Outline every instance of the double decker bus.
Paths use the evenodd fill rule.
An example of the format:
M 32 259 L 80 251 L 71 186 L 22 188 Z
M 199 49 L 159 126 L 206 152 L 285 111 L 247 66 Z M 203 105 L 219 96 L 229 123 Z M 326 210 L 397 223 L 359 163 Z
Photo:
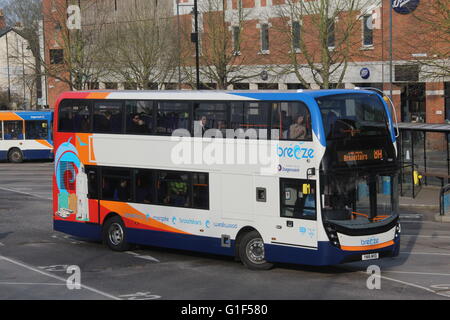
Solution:
M 18 163 L 27 160 L 38 160 L 53 159 L 53 144 L 52 133 L 53 111 L 0 111 L 0 161 L 7 160 L 14 163 Z
M 119 251 L 129 250 L 131 244 L 139 244 L 234 256 L 250 269 L 267 269 L 277 262 L 311 265 L 332 265 L 351 261 L 366 260 L 399 255 L 400 231 L 398 208 L 398 176 L 399 168 L 394 127 L 389 105 L 380 94 L 367 90 L 312 90 L 287 92 L 249 91 L 104 91 L 70 92 L 61 95 L 55 107 L 55 152 L 53 217 L 55 230 L 83 238 L 103 241 L 109 248 Z

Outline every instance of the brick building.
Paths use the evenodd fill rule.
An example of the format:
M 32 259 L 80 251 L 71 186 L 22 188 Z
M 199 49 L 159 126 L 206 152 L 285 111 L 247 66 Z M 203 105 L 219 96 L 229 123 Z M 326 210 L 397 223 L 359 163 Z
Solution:
M 207 84 L 209 88 L 219 87 L 217 79 L 203 72 L 210 50 L 214 45 L 211 35 L 215 33 L 210 25 L 224 24 L 223 34 L 228 34 L 226 52 L 235 54 L 230 64 L 239 65 L 234 72 L 250 75 L 235 81 L 224 82 L 227 89 L 273 89 L 278 90 L 306 88 L 372 86 L 391 94 L 397 107 L 399 121 L 412 122 L 442 123 L 450 119 L 450 75 L 436 73 L 432 67 L 422 62 L 431 59 L 448 62 L 448 35 L 442 34 L 430 19 L 438 19 L 439 15 L 431 0 L 392 1 L 395 7 L 392 13 L 392 88 L 390 80 L 391 75 L 390 34 L 390 0 L 371 1 L 359 0 L 353 11 L 342 8 L 335 13 L 330 9 L 327 17 L 332 22 L 326 23 L 326 40 L 323 39 L 323 31 L 318 30 L 318 23 L 313 14 L 302 13 L 300 18 L 285 10 L 293 0 L 198 0 L 199 12 L 199 32 L 202 72 L 201 82 Z M 156 8 L 163 6 L 163 14 L 173 15 L 173 24 L 178 24 L 181 51 L 188 51 L 179 55 L 187 58 L 182 63 L 185 68 L 194 66 L 194 47 L 190 41 L 190 34 L 193 30 L 193 0 L 173 0 L 155 1 Z M 58 46 L 58 34 L 64 29 L 45 18 L 44 26 L 46 42 L 46 58 L 49 64 L 58 60 L 64 54 Z M 316 76 L 321 68 L 314 74 L 311 70 L 312 65 L 320 65 L 323 61 L 321 41 L 326 41 L 328 48 L 335 56 L 332 61 L 341 64 L 325 82 Z M 111 24 L 118 23 L 121 13 L 139 5 L 140 0 L 103 0 L 102 4 L 107 6 Z M 125 89 L 129 87 L 124 80 L 105 77 L 97 80 L 91 88 Z M 68 85 L 54 78 L 48 78 L 49 102 L 51 106 L 60 92 L 69 89 Z M 178 81 L 183 82 L 183 87 L 189 87 L 184 67 L 183 76 L 175 71 L 172 78 L 158 88 L 175 88 Z M 66 0 L 44 0 L 44 13 L 46 17 L 59 14 L 55 3 L 66 4 Z M 89 19 L 98 18 L 98 14 L 92 14 L 87 6 L 81 6 L 81 15 L 86 26 Z M 354 21 L 351 28 L 345 29 L 345 21 Z M 307 6 L 313 6 L 314 1 L 305 1 Z M 210 19 L 215 15 L 219 18 L 215 21 Z

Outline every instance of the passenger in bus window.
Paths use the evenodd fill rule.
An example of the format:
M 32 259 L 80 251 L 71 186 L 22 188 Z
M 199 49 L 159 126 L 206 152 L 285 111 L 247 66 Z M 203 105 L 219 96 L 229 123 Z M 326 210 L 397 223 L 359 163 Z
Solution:
M 306 128 L 304 124 L 304 116 L 302 115 L 298 115 L 294 124 L 291 125 L 289 129 L 289 139 L 292 139 L 296 140 L 301 139 L 305 139 L 306 135 Z
M 134 114 L 132 117 L 132 119 L 130 131 L 133 133 L 144 133 L 148 130 L 146 130 L 145 122 L 141 117 L 139 114 Z
M 125 179 L 121 179 L 119 184 L 116 188 L 114 192 L 114 196 L 113 197 L 115 201 L 121 201 L 126 202 L 131 200 L 129 197 L 128 181 Z
M 136 201 L 139 203 L 151 203 L 151 193 L 150 184 L 146 176 L 142 175 L 137 177 L 136 197 Z
M 168 176 L 167 180 L 169 180 L 167 185 L 168 189 L 168 194 L 165 199 L 164 203 L 176 206 L 188 206 L 187 195 L 188 188 L 187 183 L 182 180 L 181 177 L 177 177 L 173 176 L 174 180 L 169 178 L 173 178 Z

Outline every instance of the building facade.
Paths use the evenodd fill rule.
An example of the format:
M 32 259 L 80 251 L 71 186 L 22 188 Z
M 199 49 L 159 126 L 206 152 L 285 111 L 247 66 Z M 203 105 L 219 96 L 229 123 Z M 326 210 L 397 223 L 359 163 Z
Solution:
M 450 77 L 445 71 L 448 66 L 448 36 L 439 29 L 439 14 L 432 0 L 374 0 L 334 1 L 324 9 L 318 6 L 321 1 L 303 1 L 304 6 L 293 0 L 198 0 L 198 32 L 201 87 L 247 90 L 277 90 L 330 87 L 376 87 L 391 95 L 397 108 L 397 119 L 402 122 L 442 123 L 450 120 L 450 108 L 448 96 Z M 195 38 L 194 0 L 155 1 L 149 1 L 159 17 L 171 16 L 177 36 L 175 48 L 178 52 L 171 73 L 160 83 L 153 83 L 146 88 L 173 89 L 179 87 L 192 88 L 195 63 L 195 47 L 192 42 Z M 81 1 L 82 27 L 93 26 L 92 20 L 104 20 L 103 24 L 115 29 L 123 29 L 130 18 L 127 14 L 131 10 L 139 10 L 143 0 Z M 64 49 L 61 44 L 65 28 L 52 22 L 48 17 L 61 16 L 61 11 L 56 8 L 58 4 L 64 7 L 69 2 L 58 0 L 44 0 L 44 33 L 46 40 L 46 59 L 49 65 L 61 63 Z M 127 77 L 101 75 L 86 86 L 95 89 L 133 89 L 141 87 Z M 49 104 L 53 105 L 59 93 L 72 87 L 57 77 L 48 77 Z M 212 48 L 222 46 L 221 56 L 226 57 L 221 62 L 213 56 Z
M 31 105 L 36 104 L 36 86 L 34 72 L 35 60 L 27 41 L 20 33 L 20 27 L 11 27 L 6 25 L 5 18 L 2 10 L 0 10 L 0 91 L 2 98 L 0 104 L 0 109 L 14 109 L 19 108 L 26 109 L 30 109 Z

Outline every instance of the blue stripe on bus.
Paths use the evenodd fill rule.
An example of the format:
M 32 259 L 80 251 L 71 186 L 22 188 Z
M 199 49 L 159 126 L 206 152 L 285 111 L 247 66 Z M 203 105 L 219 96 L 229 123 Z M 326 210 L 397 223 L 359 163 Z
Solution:
M 49 149 L 47 150 L 23 150 L 24 159 L 29 160 L 48 159 L 53 159 L 53 153 Z
M 362 254 L 373 252 L 377 252 L 389 256 L 398 256 L 400 241 L 398 238 L 393 245 L 388 247 L 371 251 L 344 251 L 332 246 L 329 241 L 318 242 L 318 249 L 309 249 L 283 245 L 265 244 L 265 254 L 267 260 L 273 262 L 299 264 L 323 266 L 328 265 L 335 265 L 346 261 L 350 261 L 350 258 L 360 259 Z M 127 241 L 131 243 L 145 245 L 201 252 L 221 255 L 234 256 L 235 252 L 235 241 L 232 239 L 230 247 L 221 247 L 221 238 L 181 234 L 169 232 L 127 228 Z M 54 230 L 66 233 L 75 236 L 92 240 L 101 240 L 101 225 L 84 223 L 54 220 Z

